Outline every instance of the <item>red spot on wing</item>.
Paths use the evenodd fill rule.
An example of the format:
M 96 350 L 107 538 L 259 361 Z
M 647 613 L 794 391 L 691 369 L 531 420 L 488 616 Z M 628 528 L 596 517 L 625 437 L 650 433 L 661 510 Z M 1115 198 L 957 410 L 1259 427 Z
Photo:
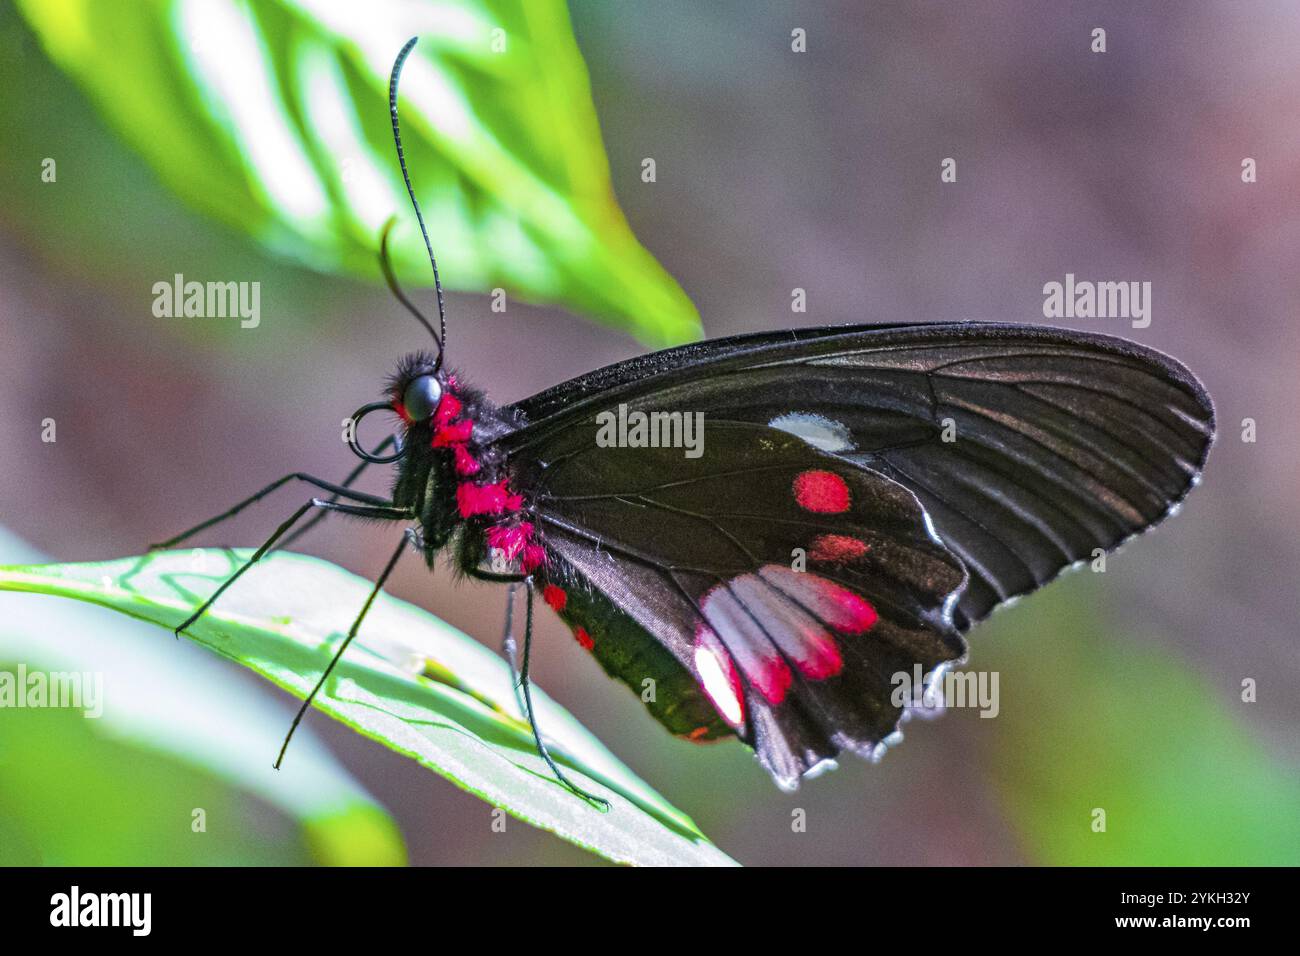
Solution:
M 796 664 L 802 674 L 810 680 L 823 680 L 837 675 L 843 670 L 843 658 L 835 641 L 824 632 L 817 635 L 804 635 L 802 642 L 803 655 L 796 660 Z
M 567 604 L 567 593 L 561 588 L 552 584 L 547 584 L 543 590 L 542 596 L 545 603 L 558 613 L 563 612 Z
M 589 651 L 593 649 L 594 645 L 594 641 L 585 628 L 581 627 L 574 628 L 574 636 L 580 646 Z
M 706 736 L 709 732 L 709 726 L 700 726 L 695 728 L 686 735 L 687 739 L 697 742 Z
M 861 634 L 874 627 L 879 615 L 869 602 L 854 592 L 828 579 L 811 572 L 797 572 L 782 565 L 764 565 L 758 573 L 793 600 L 836 630 L 846 634 Z
M 870 548 L 864 541 L 850 536 L 835 534 L 822 534 L 815 539 L 808 556 L 816 561 L 842 563 L 848 562 L 861 558 Z
M 868 631 L 878 621 L 878 614 L 870 603 L 853 592 L 832 584 L 836 592 L 833 596 L 832 602 L 835 609 L 834 615 L 828 618 L 828 623 L 841 632 L 849 634 L 858 634 Z
M 793 484 L 793 490 L 797 503 L 804 509 L 815 513 L 828 514 L 835 514 L 847 511 L 850 504 L 850 494 L 846 483 L 842 477 L 832 472 L 823 470 L 811 470 L 802 472 L 795 477 Z
M 789 663 L 778 674 L 775 692 L 784 695 L 784 674 L 791 664 L 808 679 L 821 680 L 839 674 L 844 665 L 839 647 L 827 629 L 806 607 L 759 574 L 738 575 L 725 584 L 726 593 L 711 592 L 704 597 L 702 605 L 706 614 L 713 612 L 715 629 L 737 655 L 743 670 L 756 681 L 769 680 L 766 676 L 772 669 L 771 659 Z M 732 601 L 740 603 L 733 608 Z
M 757 667 L 747 672 L 755 687 L 769 703 L 776 705 L 782 702 L 793 683 L 793 673 L 783 659 L 779 657 L 765 658 Z

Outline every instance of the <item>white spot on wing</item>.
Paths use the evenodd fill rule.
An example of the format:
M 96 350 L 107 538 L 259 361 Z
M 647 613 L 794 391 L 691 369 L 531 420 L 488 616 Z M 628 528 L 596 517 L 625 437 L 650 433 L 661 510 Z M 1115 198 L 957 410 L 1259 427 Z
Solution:
M 696 645 L 694 657 L 696 668 L 706 692 L 724 718 L 735 727 L 743 723 L 743 711 L 741 703 L 735 693 L 730 677 L 712 649 L 703 644 Z
M 769 426 L 786 432 L 823 451 L 837 453 L 853 450 L 854 446 L 851 434 L 847 426 L 840 422 L 815 414 L 803 412 L 793 412 L 776 417 L 769 422 Z

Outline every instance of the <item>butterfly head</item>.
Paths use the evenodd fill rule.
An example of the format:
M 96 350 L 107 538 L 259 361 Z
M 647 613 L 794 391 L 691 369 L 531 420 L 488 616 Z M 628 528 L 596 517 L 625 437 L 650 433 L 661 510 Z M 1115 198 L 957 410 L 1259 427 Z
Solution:
M 428 421 L 433 417 L 441 402 L 444 391 L 443 385 L 438 373 L 420 374 L 414 378 L 404 387 L 401 398 L 396 407 L 400 416 L 409 423 Z
M 454 388 L 454 379 L 439 366 L 438 357 L 422 350 L 404 358 L 384 391 L 390 399 L 390 407 L 409 429 L 432 421 Z M 456 399 L 448 398 L 448 404 Z

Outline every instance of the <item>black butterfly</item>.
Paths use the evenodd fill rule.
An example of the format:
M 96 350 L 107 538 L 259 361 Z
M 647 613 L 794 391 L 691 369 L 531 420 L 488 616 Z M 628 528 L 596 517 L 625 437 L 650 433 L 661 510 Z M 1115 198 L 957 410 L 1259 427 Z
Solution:
M 904 709 L 894 698 L 895 674 L 931 673 L 965 658 L 964 632 L 999 605 L 1160 521 L 1188 492 L 1200 475 L 1215 430 L 1211 400 L 1194 376 L 1174 359 L 1114 337 L 1011 324 L 975 323 L 862 325 L 753 334 L 670 349 L 598 370 L 502 409 L 442 365 L 446 329 L 435 263 L 441 331 L 437 334 L 398 288 L 387 263 L 385 230 L 381 261 L 395 294 L 433 334 L 438 352 L 407 357 L 379 401 L 356 412 L 391 411 L 402 421 L 399 434 L 371 452 L 351 443 L 365 462 L 399 462 L 390 500 L 349 490 L 364 463 L 338 486 L 302 474 L 287 476 L 228 512 L 163 545 L 175 544 L 295 478 L 332 493 L 301 507 L 251 559 L 262 557 L 310 509 L 414 523 L 374 587 L 377 594 L 409 540 L 430 564 L 446 549 L 466 575 L 525 587 L 527 614 L 520 679 L 521 707 L 532 720 L 528 675 L 535 591 L 565 620 L 609 674 L 631 685 L 668 730 L 696 742 L 734 735 L 750 745 L 777 783 L 787 787 L 843 749 L 874 757 L 895 731 Z M 613 417 L 643 425 L 619 447 L 597 439 Z M 411 40 L 395 63 L 389 94 L 399 161 L 406 177 L 397 120 L 396 86 Z M 534 723 L 538 747 L 558 777 L 583 797 L 552 762 Z M 295 728 L 329 673 L 328 668 L 293 722 Z

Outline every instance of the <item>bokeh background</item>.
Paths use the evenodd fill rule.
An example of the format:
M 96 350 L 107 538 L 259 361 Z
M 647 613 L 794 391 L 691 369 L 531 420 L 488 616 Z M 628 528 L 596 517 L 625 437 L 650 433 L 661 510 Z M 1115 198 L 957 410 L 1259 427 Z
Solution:
M 1175 355 L 1201 376 L 1217 403 L 1221 432 L 1202 484 L 1175 519 L 1111 557 L 1105 575 L 1077 571 L 973 631 L 971 667 L 1000 672 L 1001 714 L 987 721 L 971 709 L 906 726 L 906 741 L 876 766 L 850 759 L 793 795 L 779 793 L 741 745 L 696 746 L 669 738 L 622 686 L 611 683 L 552 615 L 540 618 L 536 680 L 743 864 L 1300 863 L 1300 656 L 1296 655 L 1300 524 L 1296 310 L 1300 253 L 1300 9 L 1293 4 L 632 3 L 570 2 L 618 201 L 633 231 L 698 306 L 707 335 L 857 321 L 992 319 L 1042 323 L 1042 284 L 1065 277 L 1151 281 L 1154 320 L 1140 331 L 1117 319 L 1064 323 L 1133 337 Z M 399 356 L 425 340 L 380 284 L 307 269 L 192 209 L 113 130 L 80 86 L 51 62 L 25 19 L 7 2 L 0 10 L 0 523 L 42 553 L 67 562 L 135 554 L 291 470 L 342 476 L 353 462 L 338 440 L 338 421 L 373 396 Z M 489 807 L 400 756 L 317 715 L 309 723 L 345 775 L 391 814 L 413 864 L 587 864 L 597 859 L 519 822 L 493 833 Z M 486 294 L 449 294 L 452 362 L 502 402 L 645 349 L 630 335 L 562 308 L 519 303 L 494 314 Z M 161 756 L 143 753 L 95 765 L 103 830 L 140 836 L 106 847 L 24 844 L 19 824 L 0 825 L 0 862 L 213 862 L 207 851 L 164 850 L 149 801 L 187 800 L 207 777 L 151 786 L 122 806 L 131 781 L 167 779 Z M 67 747 L 102 753 L 83 726 L 0 713 L 0 767 L 20 760 L 34 782 L 25 796 L 0 783 L 0 804 L 78 809 L 92 757 L 68 758 Z M 161 631 L 145 632 L 181 665 L 212 676 L 174 706 L 267 717 L 278 733 L 294 710 L 289 696 Z M 253 331 L 224 320 L 154 318 L 152 284 L 174 275 L 262 282 L 262 325 Z M 494 645 L 504 609 L 500 590 L 433 577 L 412 560 L 398 569 L 390 590 Z M 227 842 L 221 863 L 329 861 L 288 820 L 294 811 L 256 792 L 231 798 L 245 843 Z M 328 521 L 299 547 L 372 577 L 393 546 L 386 528 Z M 243 514 L 211 544 L 256 545 L 294 505 L 289 496 Z M 56 599 L 20 596 L 37 633 Z M 41 183 L 41 158 L 58 157 L 58 183 Z M 940 184 L 942 158 L 958 159 L 958 183 Z M 39 441 L 44 417 L 59 421 L 57 444 Z M 807 289 L 808 312 L 791 314 L 793 287 Z M 1107 30 L 1107 53 L 1090 52 L 1092 28 Z M 1241 182 L 1243 158 L 1258 161 L 1258 183 Z M 1090 830 L 1094 807 L 1107 809 L 1107 833 Z M 793 28 L 807 30 L 807 53 L 791 52 Z M 642 182 L 643 158 L 656 159 L 657 182 Z M 792 810 L 806 811 L 806 833 L 791 830 Z M 1244 679 L 1258 682 L 1257 701 L 1242 701 Z M 1245 418 L 1255 421 L 1257 441 L 1241 440 Z M 83 628 L 111 627 L 98 611 Z

